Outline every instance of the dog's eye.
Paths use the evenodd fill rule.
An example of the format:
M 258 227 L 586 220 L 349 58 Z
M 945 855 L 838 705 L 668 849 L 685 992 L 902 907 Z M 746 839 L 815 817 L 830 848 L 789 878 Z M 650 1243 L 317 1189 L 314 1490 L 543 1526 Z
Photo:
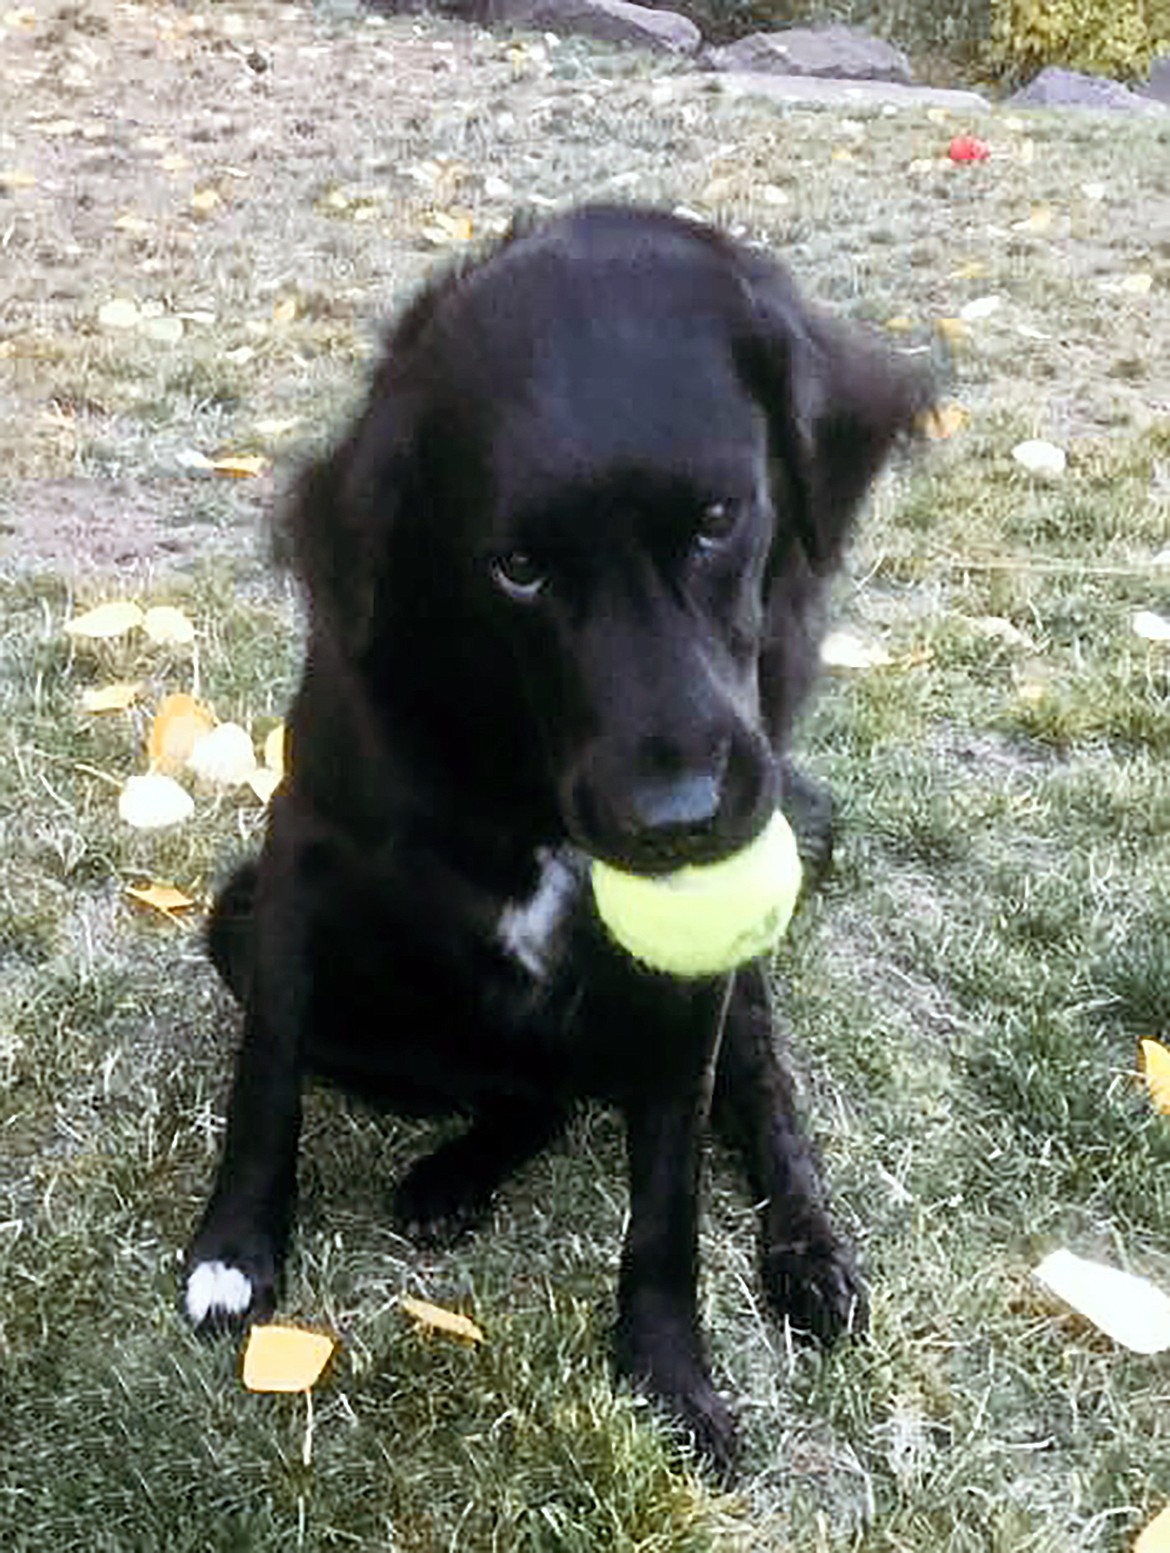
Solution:
M 737 525 L 739 510 L 738 504 L 729 500 L 711 503 L 702 512 L 696 529 L 696 543 L 703 548 L 717 546 L 730 537 Z
M 543 591 L 547 580 L 546 574 L 534 557 L 523 550 L 513 550 L 493 558 L 490 564 L 490 571 L 493 581 L 509 597 L 518 602 L 532 602 Z

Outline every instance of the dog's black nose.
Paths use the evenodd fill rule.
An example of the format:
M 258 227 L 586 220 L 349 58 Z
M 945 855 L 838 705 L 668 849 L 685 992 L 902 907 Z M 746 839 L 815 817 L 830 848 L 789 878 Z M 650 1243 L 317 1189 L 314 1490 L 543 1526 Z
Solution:
M 720 808 L 722 781 L 713 774 L 704 772 L 672 779 L 644 782 L 634 789 L 630 796 L 631 819 L 638 830 L 648 835 L 700 830 L 710 825 L 716 817 Z

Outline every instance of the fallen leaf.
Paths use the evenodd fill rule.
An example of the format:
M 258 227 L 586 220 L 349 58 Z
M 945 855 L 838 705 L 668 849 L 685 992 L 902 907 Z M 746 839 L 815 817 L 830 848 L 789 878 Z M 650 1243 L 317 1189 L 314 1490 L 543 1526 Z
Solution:
M 949 278 L 953 280 L 967 280 L 980 278 L 987 274 L 990 268 L 986 261 L 972 260 L 961 265 L 950 272 Z
M 1055 477 L 1063 474 L 1067 466 L 1067 457 L 1063 449 L 1043 439 L 1028 439 L 1013 447 L 1012 456 L 1026 471 L 1040 476 Z
M 102 327 L 119 330 L 127 330 L 136 328 L 140 322 L 141 314 L 136 302 L 129 298 L 120 297 L 109 300 L 100 307 L 98 313 L 98 322 Z
M 965 342 L 970 339 L 972 331 L 969 322 L 965 319 L 957 317 L 941 317 L 935 321 L 934 327 L 936 332 L 944 338 L 948 344 L 957 345 Z
M 962 405 L 952 401 L 923 412 L 919 419 L 920 430 L 931 440 L 948 440 L 959 432 L 969 419 L 969 413 Z
M 474 236 L 474 227 L 471 215 L 438 211 L 432 212 L 422 229 L 423 234 L 433 243 L 439 246 L 466 243 Z
M 38 125 L 40 133 L 46 136 L 55 138 L 62 137 L 67 137 L 78 133 L 80 126 L 76 121 L 69 119 L 57 119 Z
M 272 312 L 272 322 L 278 325 L 287 325 L 296 319 L 298 312 L 298 302 L 295 296 L 280 297 L 274 304 Z
M 98 606 L 67 622 L 63 628 L 68 635 L 87 640 L 107 640 L 125 635 L 141 626 L 144 618 L 141 608 L 131 601 L 111 601 Z
M 32 7 L 21 7 L 9 10 L 4 15 L 5 25 L 13 29 L 34 30 L 37 24 L 37 13 Z
M 1051 206 L 1044 205 L 1035 205 L 1027 217 L 1013 224 L 1013 230 L 1017 231 L 1037 234 L 1045 232 L 1051 227 L 1055 214 Z
M 188 767 L 200 778 L 217 786 L 231 787 L 247 784 L 257 767 L 251 736 L 238 723 L 228 722 L 219 725 L 196 741 L 187 760 Z
M 1153 287 L 1153 275 L 1148 272 L 1136 272 L 1125 277 L 1119 282 L 1116 289 L 1122 294 L 1138 296 L 1146 296 Z
M 828 668 L 849 671 L 865 671 L 890 665 L 893 661 L 889 653 L 882 646 L 869 643 L 850 632 L 840 630 L 828 633 L 821 644 L 820 656 L 822 664 Z
M 1134 1545 L 1133 1553 L 1170 1553 L 1170 1505 L 1167 1505 L 1140 1533 Z
M 124 213 L 116 218 L 114 222 L 114 229 L 120 231 L 139 236 L 147 235 L 156 230 L 156 224 L 140 216 L 130 213 Z
M 1019 667 L 1013 666 L 1012 675 L 1018 697 L 1028 705 L 1037 706 L 1052 694 L 1056 684 L 1056 674 L 1052 667 L 1042 660 L 1033 660 Z
M 1170 567 L 1170 545 L 1157 553 L 1153 558 L 1153 565 L 1156 567 Z
M 0 169 L 0 186 L 10 190 L 29 189 L 35 187 L 37 180 L 35 174 L 26 169 L 16 168 Z
M 270 731 L 264 740 L 263 749 L 264 766 L 282 778 L 285 772 L 285 760 L 287 740 L 286 728 L 284 722 L 279 722 Z
M 1091 202 L 1100 202 L 1106 197 L 1107 187 L 1103 182 L 1095 181 L 1081 183 L 1081 191 L 1084 197 Z
M 194 642 L 196 634 L 194 625 L 186 614 L 175 606 L 159 605 L 148 608 L 143 618 L 143 629 L 150 640 L 157 645 L 188 645 Z
M 177 173 L 189 168 L 189 160 L 184 154 L 177 152 L 170 152 L 163 155 L 158 162 L 159 169 L 169 173 Z
M 263 417 L 255 422 L 255 431 L 261 436 L 277 438 L 282 437 L 297 427 L 301 422 L 301 416 L 289 416 L 287 417 Z
M 463 1342 L 477 1344 L 486 1341 L 485 1335 L 481 1328 L 468 1317 L 424 1301 L 402 1296 L 400 1303 L 402 1308 L 426 1333 L 439 1332 Z
M 1140 1043 L 1142 1066 L 1152 1103 L 1161 1114 L 1170 1116 L 1170 1049 L 1151 1039 L 1143 1039 Z
M 269 1393 L 292 1393 L 310 1390 L 319 1379 L 325 1366 L 337 1347 L 336 1340 L 329 1335 L 280 1324 L 264 1324 L 251 1327 L 243 1355 L 242 1378 L 244 1386 L 251 1391 Z
M 281 774 L 265 766 L 256 766 L 247 778 L 247 784 L 262 804 L 268 804 L 282 781 Z
M 166 315 L 144 319 L 140 327 L 140 334 L 161 344 L 174 345 L 181 341 L 185 331 L 183 321 L 176 316 Z
M 125 710 L 134 703 L 142 687 L 140 682 L 115 682 L 102 687 L 90 688 L 83 691 L 81 699 L 82 708 L 86 713 L 99 714 Z
M 960 309 L 959 317 L 962 322 L 970 323 L 985 320 L 999 310 L 1002 305 L 1003 298 L 996 294 L 989 294 L 971 300 Z
M 196 744 L 216 727 L 214 713 L 185 692 L 169 694 L 161 703 L 152 722 L 148 738 L 148 756 L 152 769 L 177 772 L 186 765 Z
M 260 476 L 268 468 L 269 460 L 261 454 L 229 455 L 213 460 L 211 466 L 215 472 L 235 478 L 252 478 Z
M 187 821 L 194 814 L 194 804 L 189 794 L 172 778 L 159 772 L 129 777 L 124 785 L 118 801 L 118 812 L 124 822 L 136 829 L 150 830 L 167 827 Z
M 1065 1248 L 1049 1253 L 1034 1270 L 1034 1276 L 1068 1306 L 1122 1346 L 1139 1353 L 1154 1354 L 1170 1347 L 1170 1297 L 1147 1279 L 1076 1255 Z
M 1135 634 L 1147 641 L 1161 643 L 1170 643 L 1170 619 L 1151 611 L 1143 610 L 1135 612 L 1131 618 L 1131 625 Z
M 218 190 L 212 187 L 204 187 L 193 192 L 190 203 L 193 211 L 199 215 L 209 214 L 222 204 L 222 197 Z
M 885 329 L 891 332 L 897 333 L 910 332 L 914 327 L 914 320 L 906 315 L 895 315 L 887 320 L 884 325 Z
M 138 903 L 169 917 L 188 911 L 196 905 L 194 899 L 172 885 L 155 881 L 142 886 L 127 886 L 125 890 L 126 895 Z

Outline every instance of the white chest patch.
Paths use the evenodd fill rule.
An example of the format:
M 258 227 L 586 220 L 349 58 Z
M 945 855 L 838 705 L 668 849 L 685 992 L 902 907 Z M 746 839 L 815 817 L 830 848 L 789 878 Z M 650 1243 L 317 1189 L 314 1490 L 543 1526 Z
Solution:
M 568 921 L 587 872 L 588 864 L 583 855 L 570 848 L 555 849 L 543 848 L 538 854 L 540 873 L 536 887 L 530 896 L 521 901 L 509 903 L 499 915 L 498 938 L 507 951 L 537 981 L 545 981 L 555 968 L 563 948 Z

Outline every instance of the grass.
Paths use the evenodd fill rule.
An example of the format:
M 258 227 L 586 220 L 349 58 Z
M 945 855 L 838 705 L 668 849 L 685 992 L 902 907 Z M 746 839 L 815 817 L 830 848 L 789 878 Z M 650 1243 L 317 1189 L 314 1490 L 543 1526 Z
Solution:
M 672 65 L 576 42 L 520 41 L 435 22 L 249 4 L 205 12 L 97 2 L 83 18 L 46 5 L 29 28 L 8 21 L 3 71 L 13 100 L 0 157 L 8 295 L 0 322 L 3 386 L 0 589 L 0 1522 L 13 1549 L 794 1550 L 798 1553 L 1114 1553 L 1170 1498 L 1170 1369 L 1120 1350 L 1054 1309 L 1028 1275 L 1039 1255 L 1061 1243 L 1170 1283 L 1170 1126 L 1150 1111 L 1133 1076 L 1137 1038 L 1170 1035 L 1170 654 L 1132 633 L 1135 610 L 1170 612 L 1170 436 L 1167 129 L 1091 117 L 838 114 L 725 101 Z M 214 1167 L 235 1022 L 200 953 L 197 926 L 134 912 L 122 886 L 143 875 L 170 879 L 202 899 L 263 823 L 253 801 L 202 790 L 192 824 L 152 838 L 117 821 L 116 783 L 140 767 L 148 713 L 165 691 L 190 688 L 261 735 L 279 714 L 297 667 L 297 611 L 253 536 L 297 455 L 339 422 L 359 391 L 380 318 L 445 252 L 435 213 L 488 232 L 518 204 L 637 195 L 701 211 L 787 254 L 814 294 L 947 364 L 969 423 L 882 487 L 839 592 L 840 621 L 890 651 L 890 668 L 830 679 L 804 733 L 810 761 L 838 793 L 843 833 L 834 875 L 794 928 L 781 960 L 783 1015 L 841 1215 L 859 1242 L 873 1287 L 871 1341 L 827 1359 L 790 1344 L 763 1318 L 754 1281 L 751 1216 L 721 1160 L 712 1163 L 703 1288 L 718 1375 L 741 1399 L 746 1471 L 732 1493 L 717 1493 L 653 1412 L 609 1383 L 605 1339 L 625 1203 L 616 1121 L 595 1111 L 509 1191 L 493 1230 L 444 1255 L 421 1254 L 387 1228 L 389 1184 L 432 1133 L 315 1093 L 308 1108 L 299 1233 L 282 1310 L 338 1331 L 343 1352 L 316 1401 L 312 1466 L 303 1465 L 304 1401 L 243 1394 L 231 1345 L 195 1342 L 175 1311 L 177 1263 Z M 183 604 L 199 627 L 196 651 L 71 645 L 61 627 L 73 609 L 118 594 Z M 396 1305 L 409 1292 L 472 1311 L 489 1336 L 477 1351 L 420 1340 Z M 184 319 L 179 341 L 100 327 L 98 308 L 119 295 Z M 221 483 L 182 463 L 185 452 L 265 452 L 276 475 Z M 81 690 L 116 676 L 143 681 L 141 706 L 102 720 L 79 713 Z M 1010 455 L 1030 435 L 1068 448 L 1066 477 L 1038 483 Z M 950 135 L 971 128 L 992 141 L 992 163 L 959 171 L 938 162 Z M 993 293 L 1001 307 L 949 345 L 936 322 Z M 210 185 L 221 205 L 194 215 L 191 192 Z M 1149 293 L 1109 289 L 1146 272 Z

